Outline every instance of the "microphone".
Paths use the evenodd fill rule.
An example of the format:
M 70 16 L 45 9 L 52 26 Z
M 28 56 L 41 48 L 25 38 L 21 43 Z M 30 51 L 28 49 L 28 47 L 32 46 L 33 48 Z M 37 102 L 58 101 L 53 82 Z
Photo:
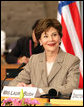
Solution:
M 22 69 L 21 68 L 27 64 L 23 63 L 16 69 L 6 69 L 6 77 L 9 78 L 14 78 L 20 73 Z
M 19 69 L 26 65 L 26 63 L 22 63 L 18 69 Z
M 44 94 L 39 97 L 43 98 L 58 98 L 61 94 L 61 93 L 56 91 L 56 90 L 52 88 L 52 90 L 51 88 L 48 92 L 48 94 Z
M 26 63 L 22 63 L 17 69 L 6 69 L 6 76 L 1 85 L 1 91 L 3 88 L 4 83 L 7 78 L 14 78 L 20 73 L 22 69 L 21 68 L 26 65 Z
M 50 89 L 48 92 L 49 96 L 57 96 L 57 91 L 54 89 Z
M 61 95 L 61 93 L 56 91 L 56 90 L 52 88 L 52 89 L 49 90 L 48 93 L 50 99 L 56 98 L 54 99 L 59 99 Z
M 48 92 L 48 94 L 41 95 L 40 97 L 42 98 L 55 99 L 70 99 L 72 93 L 71 93 L 67 95 L 62 95 L 61 92 L 57 92 L 56 90 L 52 88 L 52 90 L 51 88 Z

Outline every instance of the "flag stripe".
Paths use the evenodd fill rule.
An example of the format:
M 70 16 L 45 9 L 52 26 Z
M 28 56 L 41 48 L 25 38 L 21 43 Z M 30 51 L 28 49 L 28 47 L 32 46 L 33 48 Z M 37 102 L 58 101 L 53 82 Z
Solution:
M 73 3 L 69 5 L 69 8 L 73 21 L 77 34 L 82 48 L 83 50 L 83 44 L 82 35 L 81 37 L 82 33 L 81 22 L 80 17 L 76 3 L 73 4 Z M 80 27 L 80 31 L 79 29 Z M 78 21 L 77 22 L 77 20 L 78 20 Z M 79 25 L 79 26 L 78 27 L 78 25 Z
M 61 39 L 61 45 L 59 46 L 63 49 L 62 50 L 66 52 L 66 49 L 65 49 L 63 41 Z
M 62 23 L 63 31 L 62 29 L 63 34 L 64 34 L 62 39 L 65 47 L 68 53 L 75 55 L 71 41 L 67 30 L 66 26 L 64 22 L 63 17 L 62 18 Z M 66 41 L 67 41 L 67 42 L 66 43 Z
M 83 77 L 80 72 L 79 84 L 79 88 L 83 88 Z
M 61 24 L 61 16 L 59 12 L 57 14 L 57 18 Z
M 80 65 L 80 71 L 83 78 L 83 62 L 81 60 Z

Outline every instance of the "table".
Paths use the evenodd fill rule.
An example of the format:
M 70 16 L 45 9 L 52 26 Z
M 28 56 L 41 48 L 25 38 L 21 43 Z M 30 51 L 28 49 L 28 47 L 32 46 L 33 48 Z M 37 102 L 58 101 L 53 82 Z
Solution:
M 51 98 L 50 103 L 56 106 L 83 106 L 83 101 L 75 100 L 70 100 L 64 99 L 66 100 L 62 99 L 52 99 Z
M 6 64 L 1 64 L 1 80 L 4 80 L 6 75 L 6 69 L 16 69 L 22 64 L 10 64 L 4 63 Z M 5 80 L 12 80 L 14 78 L 8 78 Z

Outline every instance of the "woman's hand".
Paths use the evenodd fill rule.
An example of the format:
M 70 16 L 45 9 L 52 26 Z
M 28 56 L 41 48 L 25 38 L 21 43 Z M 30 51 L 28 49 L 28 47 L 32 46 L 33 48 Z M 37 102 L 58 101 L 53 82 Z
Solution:
M 17 87 L 26 87 L 28 85 L 22 82 L 20 83 L 19 84 L 18 82 Z
M 16 62 L 21 63 L 28 63 L 29 60 L 30 59 L 25 56 L 18 58 L 18 61 Z
M 22 82 L 20 83 L 19 84 L 18 82 L 17 87 L 36 87 L 32 84 L 30 84 L 28 85 Z
M 29 87 L 36 87 L 32 84 L 28 84 L 30 85 L 26 85 Z

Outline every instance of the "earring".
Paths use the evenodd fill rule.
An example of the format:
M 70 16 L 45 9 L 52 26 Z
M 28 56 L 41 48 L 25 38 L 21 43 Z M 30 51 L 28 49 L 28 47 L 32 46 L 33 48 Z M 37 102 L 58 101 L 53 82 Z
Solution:
M 60 40 L 59 45 L 61 45 L 61 41 Z
M 42 46 L 42 43 L 40 43 L 40 46 Z

